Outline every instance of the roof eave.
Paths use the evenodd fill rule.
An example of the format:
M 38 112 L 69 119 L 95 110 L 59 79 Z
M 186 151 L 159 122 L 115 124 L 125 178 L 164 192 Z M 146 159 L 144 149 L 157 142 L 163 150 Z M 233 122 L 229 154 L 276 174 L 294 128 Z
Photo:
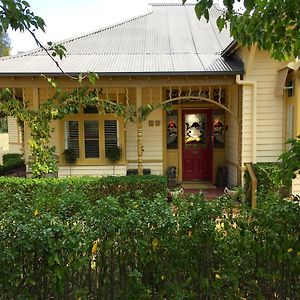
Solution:
M 221 53 L 221 56 L 224 57 L 229 56 L 236 51 L 239 47 L 239 45 L 237 41 L 233 40 Z
M 170 71 L 164 72 L 93 72 L 100 76 L 195 76 L 199 75 L 204 76 L 215 76 L 222 75 L 220 76 L 229 75 L 243 75 L 245 71 L 241 70 L 237 70 L 233 71 L 184 71 L 174 72 Z M 0 73 L 0 77 L 36 77 L 44 75 L 44 76 L 67 77 L 67 75 L 63 73 L 57 73 L 52 73 Z M 67 73 L 68 75 L 72 76 L 76 76 L 86 72 L 80 72 L 76 73 Z

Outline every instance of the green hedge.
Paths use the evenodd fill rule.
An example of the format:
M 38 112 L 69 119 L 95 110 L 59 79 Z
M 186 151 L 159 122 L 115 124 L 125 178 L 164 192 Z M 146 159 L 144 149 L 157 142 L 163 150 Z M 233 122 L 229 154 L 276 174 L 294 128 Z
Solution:
M 25 161 L 22 158 L 23 155 L 18 153 L 6 153 L 8 154 L 4 154 L 2 158 L 3 158 L 3 164 L 6 164 L 13 161 L 14 162 Z
M 17 169 L 24 169 L 25 171 L 25 162 L 23 158 L 22 160 L 22 154 L 10 153 L 6 154 L 4 154 L 2 158 L 3 158 L 3 165 L 0 165 L 0 176 L 2 176 L 6 175 L 11 171 Z
M 167 203 L 165 195 L 165 178 L 146 176 L 145 177 L 92 179 L 82 178 L 59 180 L 32 180 L 0 179 L 0 299 L 165 299 L 300 299 L 299 278 L 300 267 L 299 222 L 300 208 L 299 204 L 271 198 L 253 211 L 243 206 L 236 208 L 229 198 L 221 198 L 217 201 L 205 201 L 201 195 L 192 196 L 186 199 L 174 199 L 172 204 Z M 113 184 L 118 184 L 118 193 L 113 196 L 106 193 Z
M 153 197 L 158 193 L 167 194 L 167 179 L 163 176 L 149 175 L 147 176 L 118 176 L 96 177 L 71 177 L 62 179 L 52 178 L 45 179 L 13 178 L 0 178 L 0 193 L 2 193 L 3 198 L 15 195 L 24 197 L 33 201 L 37 198 L 44 197 L 48 197 L 52 199 L 62 196 L 64 197 L 69 195 L 78 193 L 88 200 L 93 201 L 110 196 L 114 196 L 118 197 L 123 196 L 134 198 L 139 197 L 140 193 L 145 196 Z

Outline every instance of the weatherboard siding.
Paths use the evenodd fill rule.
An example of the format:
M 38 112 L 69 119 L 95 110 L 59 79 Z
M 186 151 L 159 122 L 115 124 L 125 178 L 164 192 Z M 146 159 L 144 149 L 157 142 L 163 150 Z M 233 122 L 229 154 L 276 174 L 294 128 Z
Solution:
M 137 159 L 137 128 L 135 123 L 129 122 L 126 125 L 126 148 L 127 160 L 132 160 Z
M 151 170 L 151 174 L 162 175 L 163 173 L 163 114 L 163 110 L 159 108 L 149 114 L 149 115 L 142 125 L 143 127 L 142 131 L 143 133 L 142 141 L 143 147 L 143 158 L 144 162 L 143 167 Z M 146 105 L 150 103 L 159 103 L 161 100 L 161 87 L 150 87 L 148 88 L 142 88 L 142 104 Z
M 143 124 L 143 148 L 144 150 L 143 155 L 143 159 L 148 160 L 163 160 L 163 152 L 162 121 L 162 109 L 157 109 L 150 114 L 148 118 Z M 154 126 L 150 126 L 150 124 L 154 124 Z
M 244 85 L 242 89 L 243 96 L 242 105 L 242 161 L 243 163 L 252 162 L 252 146 L 253 142 L 252 133 L 252 119 L 253 91 L 252 86 Z
M 283 97 L 276 97 L 275 93 L 278 71 L 282 66 L 282 64 L 270 58 L 269 53 L 257 50 L 251 67 L 251 74 L 245 74 L 244 80 L 257 81 L 257 93 L 256 136 L 256 162 L 276 162 L 284 149 L 284 101 Z M 242 111 L 243 117 L 242 130 L 242 163 L 253 162 L 253 133 L 253 117 L 252 113 L 253 107 L 253 87 L 250 85 L 243 85 L 243 102 Z M 246 65 L 248 58 L 245 57 Z
M 108 165 L 104 166 L 60 166 L 58 172 L 58 177 L 79 176 L 96 176 L 121 175 L 125 175 L 126 173 L 126 166 L 120 166 L 116 165 L 114 169 L 112 165 Z
M 9 145 L 8 148 L 10 153 L 22 153 L 22 148 L 21 135 L 18 123 L 16 118 L 12 117 L 8 117 L 8 128 L 9 136 L 8 141 Z
M 153 161 L 153 164 L 148 165 L 154 173 L 158 173 L 162 174 L 163 145 L 162 109 L 157 109 L 152 112 L 142 124 L 142 134 L 143 156 L 143 161 Z M 128 168 L 137 168 L 137 163 L 135 163 L 137 161 L 137 127 L 136 123 L 128 122 L 126 126 L 126 147 L 127 159 L 129 162 Z M 152 88 L 142 88 L 142 105 L 146 105 L 149 103 L 156 103 L 160 101 L 160 87 L 154 87 Z M 134 163 L 130 163 L 130 162 L 134 161 Z

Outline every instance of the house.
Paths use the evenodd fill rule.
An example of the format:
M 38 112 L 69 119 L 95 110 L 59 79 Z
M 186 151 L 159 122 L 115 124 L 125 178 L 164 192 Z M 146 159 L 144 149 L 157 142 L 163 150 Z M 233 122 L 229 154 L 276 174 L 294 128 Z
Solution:
M 289 90 L 284 89 L 286 76 L 299 80 L 295 73 L 287 73 L 287 64 L 273 60 L 267 52 L 261 51 L 254 46 L 250 48 L 239 47 L 226 30 L 219 32 L 214 22 L 221 12 L 217 6 L 212 7 L 210 21 L 198 20 L 195 14 L 193 5 L 169 4 L 153 4 L 151 12 L 113 26 L 63 41 L 68 53 L 60 65 L 67 74 L 74 75 L 89 71 L 98 73 L 100 78 L 96 83 L 96 88 L 102 89 L 103 96 L 118 102 L 128 102 L 138 107 L 149 103 L 169 101 L 172 107 L 170 112 L 160 109 L 154 110 L 140 128 L 111 114 L 101 115 L 92 107 L 85 107 L 78 113 L 67 117 L 63 120 L 53 122 L 54 131 L 51 140 L 59 157 L 59 177 L 69 175 L 70 169 L 61 156 L 65 148 L 75 148 L 80 155 L 72 169 L 72 175 L 103 175 L 112 174 L 112 165 L 105 157 L 105 149 L 111 145 L 119 145 L 122 151 L 122 157 L 115 167 L 115 174 L 124 175 L 127 171 L 138 167 L 138 139 L 142 139 L 143 167 L 151 170 L 151 174 L 166 174 L 167 168 L 176 166 L 176 177 L 178 181 L 206 181 L 216 184 L 220 173 L 227 174 L 227 185 L 241 184 L 246 163 L 274 162 L 286 148 L 285 142 L 288 136 L 299 131 L 300 110 L 299 103 L 300 92 L 295 88 L 293 99 L 288 96 Z M 66 91 L 78 86 L 78 81 L 69 79 L 61 73 L 42 50 L 38 49 L 22 54 L 0 59 L 0 86 L 14 88 L 15 93 L 35 109 L 50 97 L 53 91 L 41 74 L 53 77 Z M 30 133 L 26 125 L 24 131 L 25 141 L 29 138 Z M 28 162 L 29 152 L 28 143 L 25 143 L 25 154 Z

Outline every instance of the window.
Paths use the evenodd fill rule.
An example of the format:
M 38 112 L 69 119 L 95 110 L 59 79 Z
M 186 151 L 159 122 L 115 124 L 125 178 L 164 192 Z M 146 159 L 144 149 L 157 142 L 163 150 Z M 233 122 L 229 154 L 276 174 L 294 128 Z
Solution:
M 287 83 L 287 88 L 286 86 L 287 92 L 288 97 L 293 97 L 294 95 L 294 80 L 289 80 Z
M 110 147 L 114 147 L 118 146 L 118 124 L 116 120 L 105 120 L 104 122 L 105 140 L 105 152 L 107 152 L 107 149 Z
M 99 158 L 99 152 L 100 154 L 99 147 L 99 122 L 97 121 L 92 120 L 90 121 L 84 121 L 84 142 L 85 148 L 84 146 L 85 152 L 85 158 Z
M 65 122 L 65 138 L 66 136 L 65 143 L 65 149 L 75 149 L 77 153 L 78 158 L 79 156 L 79 130 L 78 121 L 69 121 Z
M 92 162 L 96 163 L 95 158 L 97 163 L 106 162 L 105 153 L 109 147 L 115 146 L 119 146 L 120 142 L 119 133 L 119 125 L 123 123 L 119 119 L 108 115 L 102 116 L 93 114 L 88 112 L 89 113 L 70 116 L 64 121 L 64 146 L 66 150 L 70 148 L 75 149 L 78 155 L 78 162 L 85 163 Z
M 178 147 L 178 114 L 177 110 L 172 110 L 174 111 L 167 112 L 167 149 L 177 149 Z
M 184 145 L 185 149 L 192 149 L 203 148 L 203 149 L 207 148 L 207 115 L 204 113 L 200 113 L 196 114 L 185 114 L 185 120 L 184 118 L 185 126 L 185 143 Z
M 224 148 L 225 146 L 225 118 L 224 111 L 222 110 L 215 110 L 213 114 L 213 134 L 214 148 Z

